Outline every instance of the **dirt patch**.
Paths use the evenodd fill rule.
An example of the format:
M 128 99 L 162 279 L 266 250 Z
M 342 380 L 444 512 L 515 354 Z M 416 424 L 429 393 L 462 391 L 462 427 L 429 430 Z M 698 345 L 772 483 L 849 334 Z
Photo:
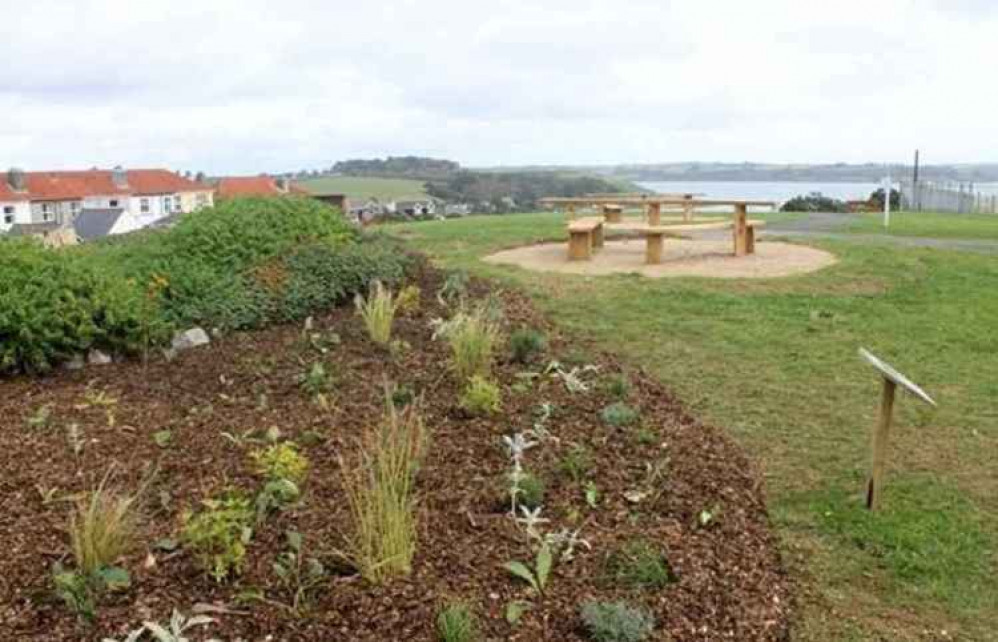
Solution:
M 550 341 L 547 355 L 526 366 L 500 360 L 495 371 L 503 392 L 503 415 L 490 419 L 469 419 L 456 407 L 459 386 L 446 367 L 446 346 L 430 339 L 429 320 L 450 313 L 434 297 L 441 277 L 427 269 L 418 278 L 424 305 L 416 315 L 397 321 L 396 335 L 412 348 L 395 358 L 371 345 L 352 309 L 339 309 L 315 319 L 319 330 L 337 333 L 342 341 L 323 356 L 292 326 L 232 335 L 180 356 L 175 362 L 122 363 L 39 379 L 22 378 L 0 382 L 0 536 L 0 629 L 5 640 L 62 641 L 119 637 L 145 619 L 166 620 L 174 607 L 187 614 L 197 602 L 231 608 L 205 633 L 226 640 L 432 640 L 438 608 L 449 600 L 465 600 L 478 615 L 483 639 L 581 641 L 578 607 L 585 599 L 626 600 L 654 612 L 657 640 L 786 640 L 791 594 L 768 521 L 759 473 L 724 433 L 689 416 L 665 389 L 642 372 L 632 372 L 629 404 L 640 410 L 640 427 L 616 428 L 602 422 L 600 411 L 614 400 L 604 382 L 623 367 L 610 357 L 594 355 L 593 391 L 573 394 L 551 375 L 528 380 L 517 374 L 542 371 L 546 362 L 572 350 L 519 295 L 503 294 L 508 326 L 546 327 Z M 328 554 L 339 545 L 348 513 L 338 475 L 338 455 L 349 454 L 362 427 L 378 420 L 385 377 L 424 395 L 426 421 L 432 432 L 428 456 L 418 474 L 420 537 L 412 575 L 378 588 L 347 572 L 332 575 L 305 616 L 295 617 L 276 604 L 289 599 L 271 570 L 289 528 L 303 534 L 307 552 L 335 567 Z M 199 571 L 187 551 L 168 553 L 153 548 L 158 539 L 177 536 L 183 511 L 228 487 L 254 492 L 261 485 L 248 459 L 252 446 L 225 437 L 274 425 L 313 462 L 301 501 L 256 527 L 242 576 L 219 585 Z M 57 559 L 73 565 L 65 528 L 71 495 L 94 487 L 112 464 L 119 484 L 135 489 L 154 466 L 159 471 L 145 495 L 139 545 L 122 563 L 132 572 L 131 588 L 101 597 L 96 621 L 88 626 L 53 598 L 50 569 Z M 503 569 L 504 562 L 533 558 L 523 531 L 508 515 L 503 492 L 509 460 L 500 446 L 500 436 L 532 427 L 540 401 L 556 407 L 548 427 L 559 440 L 527 451 L 527 467 L 547 484 L 543 513 L 552 529 L 575 528 L 593 547 L 556 566 L 544 597 L 535 596 Z M 653 592 L 629 589 L 605 581 L 604 560 L 617 547 L 636 538 L 648 539 L 666 556 L 677 581 Z M 295 379 L 315 361 L 323 361 L 336 378 L 333 408 L 322 410 L 299 387 Z M 559 463 L 574 445 L 584 446 L 592 456 L 591 479 L 601 495 L 595 509 L 587 505 L 580 481 L 565 476 Z M 516 628 L 505 622 L 504 605 L 525 598 L 533 605 Z M 624 494 L 644 487 L 655 464 L 663 471 L 639 503 Z M 168 445 L 157 444 L 153 434 L 167 428 L 172 434 Z M 105 405 L 87 404 L 88 392 L 104 394 Z M 49 406 L 48 421 L 37 422 L 37 410 Z M 705 526 L 699 516 L 706 508 L 715 516 Z M 248 592 L 272 601 L 240 601 Z M 477 296 L 486 294 L 487 286 L 475 284 Z
M 763 278 L 782 277 L 813 272 L 837 263 L 834 255 L 812 247 L 781 242 L 757 242 L 753 256 L 733 257 L 730 241 L 665 239 L 663 250 L 663 262 L 657 266 L 644 264 L 646 243 L 643 239 L 611 240 L 588 261 L 568 261 L 567 256 L 567 244 L 563 242 L 533 245 L 502 251 L 484 258 L 489 263 L 513 265 L 534 271 L 589 275 L 635 273 L 652 278 L 680 277 L 747 278 Z

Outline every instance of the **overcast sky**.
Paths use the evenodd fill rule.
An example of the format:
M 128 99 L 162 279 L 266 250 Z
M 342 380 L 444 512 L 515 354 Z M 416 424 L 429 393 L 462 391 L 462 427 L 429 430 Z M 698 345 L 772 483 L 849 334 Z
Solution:
M 789 162 L 908 161 L 914 147 L 921 146 L 926 162 L 997 162 L 998 121 L 998 0 L 597 0 L 479 0 L 223 1 L 0 0 L 0 165 L 33 169 L 125 165 L 241 173 L 323 167 L 344 158 L 413 154 L 452 158 L 467 165 L 580 164 L 698 160 Z

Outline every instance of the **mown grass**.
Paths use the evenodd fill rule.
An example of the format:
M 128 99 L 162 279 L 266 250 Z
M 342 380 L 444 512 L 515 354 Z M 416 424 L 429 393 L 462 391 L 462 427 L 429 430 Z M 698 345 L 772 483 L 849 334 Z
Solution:
M 541 274 L 479 262 L 479 258 L 501 248 L 563 236 L 559 217 L 543 214 L 406 224 L 395 231 L 448 266 L 466 268 L 527 291 L 560 327 L 649 369 L 667 383 L 698 416 L 726 427 L 754 456 L 764 472 L 773 517 L 789 565 L 802 584 L 800 617 L 794 636 L 804 640 L 845 640 L 989 639 L 998 628 L 998 563 L 998 484 L 993 461 L 998 448 L 998 339 L 993 327 L 998 315 L 998 261 L 970 253 L 829 241 L 815 243 L 839 256 L 839 264 L 813 274 L 772 280 L 648 279 L 635 276 L 589 277 Z M 873 350 L 919 382 L 941 403 L 935 411 L 904 395 L 892 439 L 884 510 L 875 516 L 862 509 L 862 491 L 868 467 L 870 432 L 879 392 L 876 374 L 856 356 L 860 345 Z
M 998 214 L 957 214 L 922 212 L 896 212 L 891 214 L 890 227 L 885 230 L 883 223 L 883 214 L 861 214 L 845 229 L 849 232 L 875 234 L 884 234 L 892 236 L 936 238 L 998 240 Z
M 366 177 L 335 176 L 303 180 L 299 184 L 304 188 L 314 193 L 342 193 L 352 200 L 368 200 L 372 198 L 376 198 L 381 201 L 400 200 L 411 200 L 425 198 L 426 194 L 423 182 L 418 180 Z

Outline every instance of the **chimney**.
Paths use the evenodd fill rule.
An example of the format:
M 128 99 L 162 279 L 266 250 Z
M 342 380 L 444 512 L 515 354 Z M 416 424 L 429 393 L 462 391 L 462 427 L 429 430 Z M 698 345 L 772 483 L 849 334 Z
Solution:
M 115 187 L 120 188 L 127 188 L 128 186 L 127 172 L 120 165 L 113 167 L 112 174 L 112 181 Z
M 11 167 L 7 173 L 7 182 L 11 190 L 17 192 L 22 192 L 26 190 L 25 172 L 22 169 Z

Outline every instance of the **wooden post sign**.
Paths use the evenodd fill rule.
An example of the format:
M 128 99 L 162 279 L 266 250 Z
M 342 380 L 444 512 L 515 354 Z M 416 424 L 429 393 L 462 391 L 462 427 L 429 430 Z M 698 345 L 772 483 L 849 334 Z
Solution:
M 859 354 L 880 373 L 883 379 L 883 386 L 878 415 L 872 437 L 872 462 L 871 473 L 867 488 L 867 508 L 871 510 L 879 510 L 883 485 L 888 439 L 893 417 L 893 410 L 896 390 L 899 385 L 923 401 L 935 407 L 937 403 L 918 386 L 892 367 L 881 360 L 864 348 L 859 348 Z

